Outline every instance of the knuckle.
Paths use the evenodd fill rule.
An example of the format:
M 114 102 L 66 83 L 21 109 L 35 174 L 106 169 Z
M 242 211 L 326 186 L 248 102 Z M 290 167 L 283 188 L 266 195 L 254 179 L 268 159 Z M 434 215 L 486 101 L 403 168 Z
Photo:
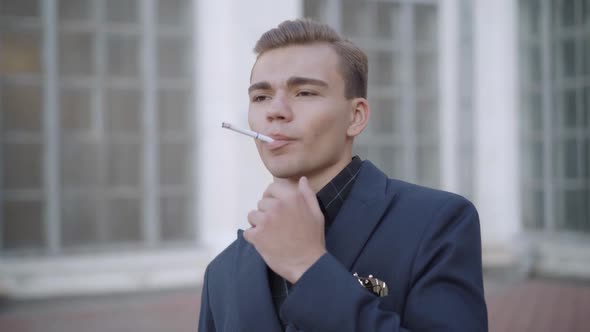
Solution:
M 256 211 L 250 211 L 248 214 L 247 219 L 248 217 L 248 220 L 252 221 L 254 219 Z

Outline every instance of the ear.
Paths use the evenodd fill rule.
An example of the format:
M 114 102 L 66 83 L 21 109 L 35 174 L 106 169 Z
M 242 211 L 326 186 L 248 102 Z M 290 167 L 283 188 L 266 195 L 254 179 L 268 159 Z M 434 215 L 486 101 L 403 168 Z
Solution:
M 368 102 L 365 98 L 355 98 L 351 101 L 352 103 L 352 108 L 350 116 L 350 121 L 349 126 L 347 130 L 347 135 L 350 137 L 355 137 L 359 135 L 366 127 L 368 123 L 369 116 L 370 110 Z

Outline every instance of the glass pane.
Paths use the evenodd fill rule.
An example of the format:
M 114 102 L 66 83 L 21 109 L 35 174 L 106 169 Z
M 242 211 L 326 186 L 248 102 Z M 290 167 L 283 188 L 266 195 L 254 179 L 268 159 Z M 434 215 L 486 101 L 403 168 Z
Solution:
M 142 126 L 142 119 L 141 108 L 142 103 L 140 90 L 116 90 L 112 89 L 107 91 L 105 101 L 106 105 L 105 113 L 107 130 L 112 133 L 140 133 Z
M 536 179 L 541 179 L 543 175 L 543 146 L 541 142 L 529 142 L 529 147 L 532 159 L 531 160 L 530 167 L 531 167 L 528 171 L 532 177 Z
M 163 240 L 187 240 L 191 239 L 191 233 L 189 228 L 188 219 L 186 214 L 187 210 L 187 201 L 185 197 L 161 197 L 161 222 L 160 233 Z
M 395 83 L 398 83 L 399 71 L 398 73 L 396 69 L 394 73 L 394 59 L 398 61 L 398 58 L 389 52 L 381 52 L 377 51 L 368 54 L 369 62 L 371 65 L 371 73 L 369 76 L 369 85 L 377 85 L 386 86 L 394 84 L 394 76 L 395 78 Z
M 564 174 L 566 178 L 573 179 L 577 178 L 579 173 L 578 170 L 578 146 L 576 140 L 567 140 L 561 144 L 561 147 L 563 155 L 563 159 L 565 174 Z
M 379 148 L 379 154 L 378 158 L 375 158 L 376 162 L 378 159 L 377 166 L 384 172 L 391 177 L 400 179 L 404 179 L 403 154 L 403 150 L 399 147 L 386 146 Z M 372 160 L 374 158 L 371 156 Z
M 582 55 L 583 63 L 583 68 L 584 66 L 583 72 L 586 77 L 590 77 L 590 34 L 586 34 L 586 38 L 582 41 L 583 43 L 582 48 L 583 46 L 583 57 Z M 590 18 L 589 20 L 588 25 L 590 26 Z M 590 3 L 588 7 L 590 8 Z M 590 15 L 589 13 L 589 19 Z
M 108 202 L 108 210 L 109 212 L 107 220 L 108 220 L 109 231 L 108 242 L 136 242 L 141 240 L 142 233 L 141 232 L 140 215 L 141 217 L 140 203 L 138 199 L 113 199 Z
M 90 75 L 94 73 L 94 58 L 95 54 L 94 47 L 94 33 L 61 33 L 59 40 L 59 70 L 61 74 L 66 76 L 73 75 Z
M 423 147 L 419 147 L 417 151 L 417 179 L 418 183 L 431 187 L 438 187 L 439 183 L 439 153 L 437 147 L 428 146 Z
M 91 10 L 92 8 L 89 0 L 59 0 L 58 7 L 60 21 L 61 20 L 89 20 L 91 17 Z
M 582 107 L 581 111 L 582 117 L 582 126 L 590 129 L 590 85 L 586 86 L 588 87 L 583 88 L 582 103 Z
M 570 27 L 576 25 L 576 17 L 575 0 L 554 0 L 554 4 L 558 9 L 554 11 L 554 15 L 557 16 L 558 22 L 561 22 L 560 26 L 565 27 Z
M 574 128 L 578 125 L 577 120 L 577 115 L 576 90 L 571 89 L 569 90 L 565 90 L 561 96 L 562 100 L 562 109 L 561 107 L 562 115 L 562 119 L 561 124 L 566 128 Z
M 186 185 L 189 158 L 187 146 L 183 143 L 160 143 L 160 182 L 164 185 Z
M 61 176 L 62 184 L 66 187 L 72 187 L 76 188 L 94 186 L 99 184 L 99 164 L 98 147 L 96 143 L 86 143 L 64 142 L 61 147 Z
M 436 36 L 438 29 L 437 9 L 436 5 L 416 5 L 414 13 L 415 13 L 414 21 L 415 37 L 417 43 L 425 43 L 431 45 L 435 43 L 437 39 Z
M 141 162 L 141 144 L 110 144 L 108 147 L 108 182 L 110 186 L 127 186 L 138 187 L 140 182 L 140 177 L 142 173 Z
M 524 69 L 527 73 L 525 78 L 529 84 L 531 83 L 540 84 L 542 72 L 541 55 L 541 51 L 539 45 L 531 45 L 526 48 L 527 52 L 525 53 L 525 57 L 523 58 L 523 62 L 525 65 Z
M 438 117 L 437 104 L 436 100 L 430 99 L 419 98 L 416 103 L 416 115 L 417 133 L 419 141 L 421 137 L 427 137 L 437 139 L 439 134 L 439 121 Z
M 402 121 L 399 107 L 394 99 L 375 99 L 371 102 L 372 108 L 371 106 L 370 127 L 372 132 L 382 134 L 399 134 Z
M 541 3 L 537 0 L 520 0 L 521 8 L 520 6 L 521 13 L 521 17 L 523 17 L 523 24 L 524 32 L 528 35 L 532 34 L 534 35 L 538 33 L 540 27 L 539 22 L 541 15 Z
M 161 89 L 159 93 L 159 110 L 158 108 L 160 131 L 162 134 L 171 133 L 186 133 L 191 126 L 189 117 L 188 116 L 188 92 L 184 90 Z
M 139 76 L 140 52 L 139 47 L 140 45 L 138 36 L 116 36 L 112 35 L 108 37 L 107 52 L 107 58 L 108 74 L 114 76 L 135 77 Z
M 131 23 L 138 22 L 139 13 L 138 10 L 138 0 L 107 0 L 106 5 L 106 14 L 108 22 L 119 23 Z
M 582 0 L 581 3 L 582 6 L 580 10 L 581 12 L 582 19 L 581 24 L 585 24 L 590 25 L 590 1 L 584 0 Z
M 365 37 L 368 33 L 366 28 L 370 23 L 366 19 L 369 6 L 365 3 L 360 2 L 356 0 L 343 0 L 342 3 L 341 25 L 343 35 L 350 37 Z
M 0 16 L 26 17 L 38 17 L 40 12 L 40 4 L 39 2 L 44 0 L 0 0 Z
M 39 74 L 41 71 L 41 38 L 39 32 L 23 31 L 0 31 L 0 75 L 7 74 Z
M 41 132 L 41 106 L 42 92 L 40 87 L 34 86 L 28 86 L 4 85 L 0 91 L 0 108 L 2 112 L 2 130 L 7 132 L 14 131 Z
M 38 201 L 5 201 L 2 212 L 4 225 L 2 231 L 3 240 L 2 243 L 4 249 L 32 249 L 44 247 L 45 243 L 44 239 L 45 235 L 45 230 L 43 226 L 42 209 L 42 204 Z
M 423 89 L 429 92 L 434 91 L 437 81 L 437 58 L 435 54 L 431 53 L 423 53 L 421 52 L 416 54 L 415 62 L 416 87 L 418 90 Z
M 543 99 L 539 93 L 532 93 L 528 95 L 529 104 L 526 106 L 528 116 L 527 123 L 528 127 L 533 131 L 537 131 L 537 132 L 542 130 L 543 119 L 541 103 Z
M 561 73 L 559 73 L 559 76 L 565 78 L 572 78 L 577 75 L 576 70 L 576 54 L 575 40 L 571 39 L 563 40 L 559 43 L 559 50 L 561 58 Z
M 158 70 L 160 77 L 169 78 L 177 78 L 190 77 L 190 72 L 188 66 L 188 52 L 190 43 L 187 38 L 177 37 L 158 37 Z
M 62 200 L 61 238 L 63 245 L 67 247 L 85 245 L 98 243 L 97 216 L 97 203 L 91 199 L 78 198 Z
M 61 107 L 60 111 L 61 123 L 61 130 L 68 132 L 75 132 L 90 131 L 92 127 L 91 106 L 91 91 L 88 89 L 61 89 L 60 98 L 60 103 Z
M 400 39 L 400 22 L 401 12 L 399 4 L 381 3 L 377 3 L 377 14 L 376 18 L 377 30 L 377 36 L 389 40 L 396 39 Z
M 583 221 L 588 217 L 588 199 L 586 196 L 586 190 L 566 190 L 564 193 L 564 216 L 565 222 L 564 222 L 566 229 L 573 230 L 582 230 Z
M 191 12 L 190 2 L 187 0 L 159 0 L 158 3 L 158 12 L 157 10 L 159 24 L 174 25 L 182 25 L 188 22 L 188 18 Z
M 20 144 L 4 143 L 3 168 L 3 184 L 6 189 L 40 189 L 42 185 L 42 146 L 39 144 Z

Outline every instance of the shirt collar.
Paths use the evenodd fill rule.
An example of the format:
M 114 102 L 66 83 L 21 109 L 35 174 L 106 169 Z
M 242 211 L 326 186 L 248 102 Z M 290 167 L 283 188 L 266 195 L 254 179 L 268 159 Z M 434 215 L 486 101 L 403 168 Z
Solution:
M 327 230 L 336 217 L 339 211 L 351 190 L 359 171 L 362 161 L 359 156 L 355 156 L 347 166 L 341 171 L 316 194 L 317 198 L 325 219 L 325 228 Z

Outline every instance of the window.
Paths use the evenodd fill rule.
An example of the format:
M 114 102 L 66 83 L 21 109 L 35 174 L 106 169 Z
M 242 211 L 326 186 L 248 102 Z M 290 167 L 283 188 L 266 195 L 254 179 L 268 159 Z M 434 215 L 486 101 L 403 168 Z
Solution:
M 522 146 L 523 210 L 524 223 L 527 228 L 558 231 L 590 232 L 590 3 L 586 0 L 521 0 L 519 4 L 520 14 L 520 41 Z
M 309 0 L 304 2 L 304 15 L 329 24 L 358 45 L 367 53 L 369 60 L 369 100 L 372 106 L 372 112 L 368 128 L 355 143 L 355 153 L 374 162 L 390 176 L 434 187 L 440 186 L 440 167 L 438 75 L 438 1 L 405 1 Z
M 193 102 L 191 0 L 49 0 L 0 0 L 0 249 L 8 253 L 58 253 L 85 248 L 108 248 L 113 245 L 142 248 L 196 240 L 191 214 L 194 191 L 190 186 L 192 176 Z

